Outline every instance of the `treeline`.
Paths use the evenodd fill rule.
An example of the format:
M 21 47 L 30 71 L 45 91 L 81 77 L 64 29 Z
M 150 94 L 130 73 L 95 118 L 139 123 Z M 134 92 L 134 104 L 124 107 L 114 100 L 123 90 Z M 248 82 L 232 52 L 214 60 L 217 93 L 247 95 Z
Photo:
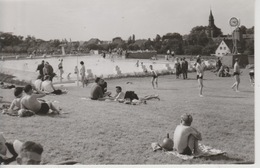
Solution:
M 92 50 L 97 50 L 110 51 L 119 49 L 128 50 L 156 50 L 158 54 L 166 54 L 168 50 L 173 51 L 178 55 L 195 55 L 199 54 L 204 55 L 209 55 L 214 53 L 219 43 L 216 39 L 208 38 L 206 31 L 207 31 L 207 26 L 197 26 L 192 29 L 188 35 L 183 35 L 183 36 L 178 33 L 168 33 L 162 36 L 157 34 L 152 40 L 151 38 L 145 39 L 140 39 L 136 40 L 134 35 L 130 36 L 128 40 L 124 40 L 120 37 L 113 38 L 111 42 L 103 41 L 96 39 L 92 39 L 84 42 L 76 41 L 71 42 L 66 39 L 61 40 L 57 39 L 46 41 L 41 39 L 37 39 L 33 36 L 29 36 L 25 37 L 21 36 L 17 36 L 10 33 L 0 32 L 0 53 L 21 54 L 34 54 L 38 55 L 47 54 L 61 54 L 61 46 L 64 46 L 65 52 L 68 54 L 84 53 L 88 53 Z M 250 39 L 248 40 L 244 40 L 240 48 L 240 52 L 248 54 L 254 54 L 254 39 Z M 254 27 L 248 29 L 244 26 L 240 26 L 240 30 L 242 34 L 254 34 Z M 223 37 L 221 30 L 218 35 L 220 40 L 222 35 Z

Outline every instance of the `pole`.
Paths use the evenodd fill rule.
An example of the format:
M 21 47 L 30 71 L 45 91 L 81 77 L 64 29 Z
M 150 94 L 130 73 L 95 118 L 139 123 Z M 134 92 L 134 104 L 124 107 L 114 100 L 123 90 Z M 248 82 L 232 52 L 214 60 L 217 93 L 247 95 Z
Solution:
M 77 85 L 79 88 L 79 77 L 78 64 L 78 54 L 77 56 Z

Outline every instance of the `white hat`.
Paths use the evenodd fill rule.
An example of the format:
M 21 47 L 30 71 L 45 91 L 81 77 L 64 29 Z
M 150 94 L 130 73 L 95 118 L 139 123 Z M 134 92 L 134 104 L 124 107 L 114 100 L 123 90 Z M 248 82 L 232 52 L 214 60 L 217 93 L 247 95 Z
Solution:
M 13 146 L 16 153 L 19 154 L 21 150 L 23 143 L 21 141 L 17 140 L 16 139 L 13 143 Z

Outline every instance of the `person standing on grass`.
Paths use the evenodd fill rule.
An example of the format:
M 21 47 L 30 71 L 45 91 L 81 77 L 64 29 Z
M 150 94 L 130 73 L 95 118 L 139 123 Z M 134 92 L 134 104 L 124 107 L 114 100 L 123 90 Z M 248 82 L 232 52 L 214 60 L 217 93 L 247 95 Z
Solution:
M 202 64 L 201 63 L 201 58 L 198 57 L 196 63 L 197 78 L 199 86 L 199 96 L 202 97 L 203 97 L 202 93 L 203 85 L 203 80 L 204 68 Z
M 179 60 L 179 58 L 176 58 L 175 68 L 176 70 L 176 79 L 178 79 L 181 72 L 181 66 Z
M 155 84 L 157 89 L 158 87 L 158 76 L 154 69 L 153 70 L 153 66 L 151 64 L 150 67 L 152 75 L 152 78 L 151 82 L 152 84 L 154 90 L 155 88 Z
M 239 92 L 238 88 L 240 83 L 240 68 L 238 62 L 239 64 L 239 59 L 237 58 L 235 59 L 234 70 L 233 75 L 235 79 L 235 83 L 233 84 L 231 88 L 234 89 L 235 87 L 235 91 L 238 92 Z
M 80 62 L 81 66 L 80 72 L 81 78 L 82 86 L 84 89 L 85 83 L 85 69 L 84 62 L 82 61 Z
M 40 74 L 42 78 L 44 75 L 43 71 L 44 65 L 44 60 L 42 60 L 42 63 L 38 65 L 37 69 L 35 70 L 38 71 L 39 71 L 39 76 Z
M 183 79 L 187 79 L 188 66 L 188 62 L 185 60 L 185 57 L 183 58 L 182 67 Z
M 60 81 L 62 81 L 63 77 L 62 76 L 64 72 L 63 67 L 63 59 L 61 59 L 59 65 L 58 63 L 58 67 L 60 74 Z

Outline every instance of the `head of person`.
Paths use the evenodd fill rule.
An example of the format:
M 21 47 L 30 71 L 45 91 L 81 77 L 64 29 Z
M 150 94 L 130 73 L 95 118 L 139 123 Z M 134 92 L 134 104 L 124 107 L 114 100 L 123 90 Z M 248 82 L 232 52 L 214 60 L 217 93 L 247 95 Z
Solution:
M 44 62 L 46 61 L 42 60 L 42 64 L 44 64 Z
M 104 80 L 99 77 L 98 76 L 95 80 L 95 84 L 96 83 L 100 85 L 104 83 Z
M 201 58 L 199 57 L 198 56 L 196 62 L 200 64 L 201 62 Z
M 120 86 L 116 86 L 116 92 L 119 93 L 123 90 L 122 89 Z
M 45 75 L 44 77 L 44 81 L 49 80 L 50 80 L 50 76 L 49 75 Z
M 152 65 L 148 66 L 151 68 L 149 69 L 153 69 L 153 66 Z
M 44 67 L 47 68 L 49 64 L 47 63 L 49 62 L 45 62 Z
M 82 61 L 79 62 L 81 63 L 79 64 L 84 65 L 84 62 Z
M 4 136 L 2 132 L 0 132 L 0 154 L 2 155 L 6 155 L 7 149 L 6 144 L 5 146 L 6 140 L 4 137 Z
M 185 59 L 187 58 L 183 57 L 183 61 L 185 61 Z
M 239 59 L 237 58 L 236 57 L 235 62 L 239 62 Z
M 183 114 L 181 117 L 181 124 L 183 125 L 190 126 L 193 120 L 192 116 L 189 114 Z
M 28 142 L 23 143 L 20 148 L 18 156 L 16 159 L 17 163 L 21 165 L 39 165 L 41 161 L 41 156 L 43 152 L 43 148 L 42 145 L 31 141 L 26 141 Z
M 21 98 L 23 93 L 23 88 L 21 87 L 16 87 L 14 90 L 14 96 L 17 98 Z
M 32 86 L 28 84 L 28 85 L 25 86 L 24 89 L 23 89 L 26 94 L 32 94 L 33 93 Z

